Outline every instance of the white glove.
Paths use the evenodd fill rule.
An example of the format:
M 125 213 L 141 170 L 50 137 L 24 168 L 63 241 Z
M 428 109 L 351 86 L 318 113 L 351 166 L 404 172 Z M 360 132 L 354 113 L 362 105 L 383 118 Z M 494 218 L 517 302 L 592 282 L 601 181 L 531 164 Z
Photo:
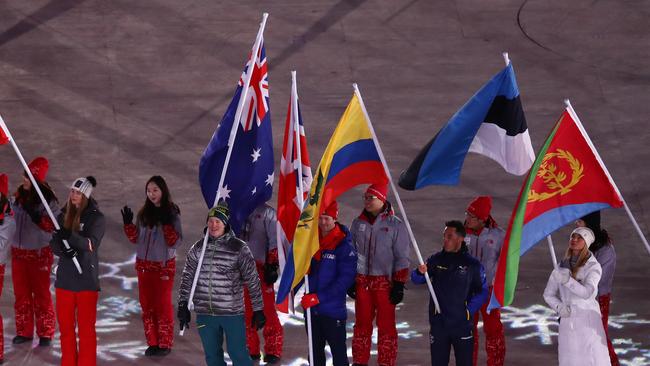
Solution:
M 566 268 L 557 268 L 559 269 L 555 269 L 552 273 L 554 280 L 561 284 L 565 284 L 568 283 L 570 278 L 571 274 L 570 270 Z
M 571 309 L 569 305 L 565 305 L 564 303 L 559 303 L 556 309 L 556 310 L 560 318 L 565 318 L 570 317 L 571 313 Z

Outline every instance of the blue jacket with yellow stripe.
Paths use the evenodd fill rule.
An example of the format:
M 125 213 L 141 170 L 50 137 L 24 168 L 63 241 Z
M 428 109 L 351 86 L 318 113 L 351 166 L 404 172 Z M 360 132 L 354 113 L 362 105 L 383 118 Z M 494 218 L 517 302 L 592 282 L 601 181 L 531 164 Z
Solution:
M 429 310 L 429 319 L 432 326 L 439 324 L 445 327 L 464 328 L 473 326 L 471 315 L 478 311 L 487 300 L 488 290 L 484 269 L 480 262 L 469 254 L 465 246 L 458 252 L 449 252 L 441 251 L 427 258 L 427 269 L 441 309 L 441 314 L 435 314 L 432 298 L 430 299 Z M 412 282 L 416 284 L 425 284 L 425 278 L 416 268 L 411 275 Z

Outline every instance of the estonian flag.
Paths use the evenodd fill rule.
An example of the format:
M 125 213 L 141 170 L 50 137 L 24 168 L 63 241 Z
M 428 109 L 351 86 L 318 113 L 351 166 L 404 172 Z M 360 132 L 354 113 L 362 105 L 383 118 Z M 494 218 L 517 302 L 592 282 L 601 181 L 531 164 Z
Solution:
M 449 121 L 421 151 L 406 171 L 402 171 L 399 181 L 399 186 L 408 190 L 415 190 L 431 184 L 452 185 L 458 184 L 461 170 L 466 154 L 470 151 L 488 156 L 499 163 L 507 172 L 517 175 L 523 175 L 529 170 L 535 158 L 518 90 L 512 65 L 508 64 L 503 70 L 496 75 L 473 96 Z

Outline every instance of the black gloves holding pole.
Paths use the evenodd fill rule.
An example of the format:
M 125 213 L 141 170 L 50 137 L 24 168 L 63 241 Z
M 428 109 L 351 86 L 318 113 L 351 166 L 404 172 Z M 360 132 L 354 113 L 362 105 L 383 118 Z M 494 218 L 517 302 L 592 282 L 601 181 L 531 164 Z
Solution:
M 181 331 L 185 329 L 185 328 L 189 328 L 189 325 L 191 321 L 191 313 L 189 309 L 188 308 L 188 302 L 186 301 L 181 301 L 178 303 L 177 316 L 179 323 L 180 329 Z
M 396 305 L 402 302 L 404 295 L 404 283 L 402 282 L 397 281 L 393 281 L 389 296 L 390 300 L 392 304 Z

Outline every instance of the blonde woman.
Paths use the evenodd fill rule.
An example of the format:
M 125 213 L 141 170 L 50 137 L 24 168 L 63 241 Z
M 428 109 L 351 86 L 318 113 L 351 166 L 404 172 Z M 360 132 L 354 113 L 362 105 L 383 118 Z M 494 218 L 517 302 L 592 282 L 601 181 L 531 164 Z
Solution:
M 610 362 L 605 333 L 601 319 L 600 308 L 596 298 L 599 283 L 602 273 L 601 266 L 589 250 L 589 246 L 596 240 L 593 231 L 585 227 L 577 227 L 571 234 L 568 247 L 564 258 L 557 269 L 553 270 L 544 291 L 544 298 L 548 305 L 558 313 L 560 320 L 558 342 L 558 357 L 560 366 L 582 365 L 587 366 L 608 366 Z

